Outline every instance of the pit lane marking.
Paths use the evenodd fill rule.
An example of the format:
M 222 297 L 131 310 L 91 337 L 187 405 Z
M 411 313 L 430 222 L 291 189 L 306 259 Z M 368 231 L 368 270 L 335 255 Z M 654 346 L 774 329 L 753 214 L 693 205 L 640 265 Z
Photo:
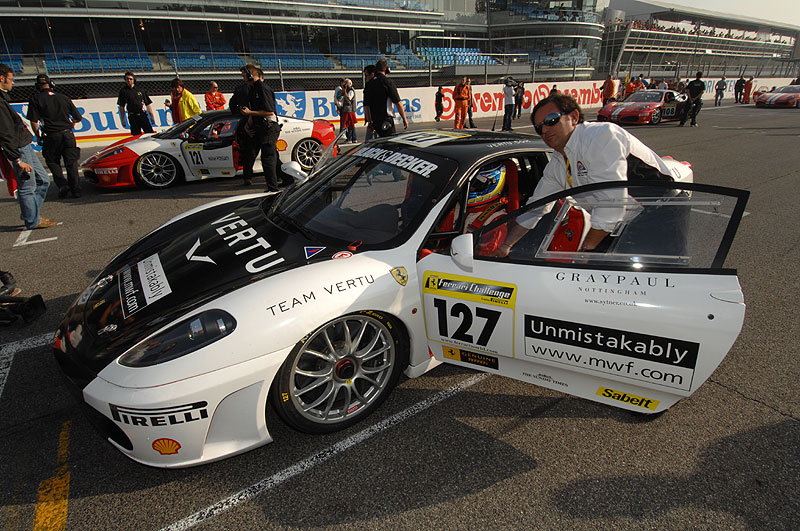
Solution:
M 15 354 L 19 352 L 36 348 L 46 345 L 51 344 L 53 340 L 53 333 L 46 333 L 41 335 L 10 343 L 0 345 L 0 398 L 2 397 L 3 391 L 13 360 Z
M 66 528 L 70 477 L 70 472 L 68 463 L 70 435 L 72 421 L 67 421 L 63 423 L 59 438 L 57 457 L 57 468 L 55 476 L 44 480 L 39 484 L 33 529 L 34 531 L 43 530 L 62 530 Z
M 228 510 L 253 499 L 286 481 L 323 463 L 338 454 L 398 424 L 438 403 L 451 397 L 487 379 L 491 374 L 479 373 L 464 380 L 447 389 L 413 405 L 408 408 L 329 447 L 269 477 L 263 479 L 228 497 L 162 529 L 162 531 L 182 531 L 204 522 Z
M 58 239 L 58 237 L 44 238 L 44 239 L 28 241 L 33 229 L 28 229 L 22 231 L 16 241 L 12 247 L 15 247 L 25 245 L 29 245 L 37 243 L 41 243 L 49 241 L 53 241 Z M 57 225 L 63 225 L 63 222 L 58 222 Z

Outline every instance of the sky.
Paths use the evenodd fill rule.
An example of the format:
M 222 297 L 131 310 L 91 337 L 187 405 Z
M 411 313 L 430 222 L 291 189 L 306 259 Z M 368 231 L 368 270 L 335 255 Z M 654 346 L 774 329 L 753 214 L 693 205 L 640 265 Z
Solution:
M 785 24 L 789 24 L 800 27 L 800 0 L 663 0 L 664 2 L 734 15 L 742 17 L 755 18 L 763 20 L 770 20 Z

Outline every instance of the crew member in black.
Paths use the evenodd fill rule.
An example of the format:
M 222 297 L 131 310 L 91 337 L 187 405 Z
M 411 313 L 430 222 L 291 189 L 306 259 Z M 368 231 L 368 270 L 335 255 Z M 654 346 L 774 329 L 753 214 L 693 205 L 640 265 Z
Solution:
M 702 96 L 705 91 L 705 83 L 701 80 L 702 76 L 702 72 L 696 72 L 696 80 L 693 80 L 687 84 L 684 91 L 688 94 L 689 100 L 680 119 L 680 126 L 684 126 L 688 115 L 691 117 L 691 127 L 697 127 L 696 119 L 703 105 Z
M 151 100 L 145 91 L 135 87 L 135 75 L 131 72 L 125 72 L 125 81 L 126 85 L 120 90 L 117 103 L 119 107 L 119 112 L 122 122 L 124 128 L 130 127 L 131 135 L 137 135 L 141 133 L 153 133 L 153 129 L 151 123 L 155 123 L 155 119 L 151 104 Z M 125 112 L 124 112 L 127 107 L 127 124 Z M 150 118 L 148 121 L 148 114 Z
M 278 155 L 276 145 L 280 132 L 280 126 L 277 119 L 275 98 L 272 90 L 263 83 L 263 73 L 251 63 L 245 66 L 245 75 L 249 89 L 249 105 L 240 107 L 240 113 L 246 118 L 245 131 L 250 141 L 249 149 L 242 150 L 243 177 L 245 186 L 252 183 L 253 165 L 260 151 L 262 164 L 268 191 L 278 191 L 277 172 Z
M 379 60 L 375 66 L 375 76 L 367 84 L 364 89 L 364 103 L 365 119 L 369 125 L 368 130 L 375 133 L 380 137 L 392 136 L 396 132 L 393 113 L 389 114 L 390 105 L 396 106 L 402 119 L 404 128 L 408 129 L 408 122 L 396 86 L 392 80 L 387 77 L 388 67 L 386 60 Z
M 81 190 L 77 164 L 81 153 L 72 130 L 74 124 L 81 123 L 82 117 L 69 97 L 53 91 L 53 84 L 47 75 L 41 73 L 36 80 L 36 87 L 38 91 L 31 99 L 27 112 L 27 118 L 30 122 L 37 142 L 43 146 L 42 152 L 47 165 L 59 190 L 59 198 L 65 198 L 70 193 L 76 198 L 81 196 Z M 68 178 L 64 178 L 61 166 L 62 157 Z M 44 124 L 40 132 L 39 122 Z

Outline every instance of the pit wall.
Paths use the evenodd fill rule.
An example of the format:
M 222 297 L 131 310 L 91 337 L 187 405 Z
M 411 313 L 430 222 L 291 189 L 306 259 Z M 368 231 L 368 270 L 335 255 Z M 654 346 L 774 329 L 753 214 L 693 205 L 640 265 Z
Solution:
M 74 129 L 80 147 L 100 147 L 128 137 L 130 132 L 122 127 L 115 98 L 74 100 L 84 119 Z M 277 92 L 278 113 L 299 118 L 328 120 L 338 124 L 333 98 L 333 89 L 324 91 Z M 433 122 L 435 115 L 434 106 L 436 87 L 400 88 L 399 91 L 408 119 L 412 123 Z M 502 122 L 503 106 L 502 85 L 473 85 L 473 116 L 477 118 L 497 116 L 498 122 Z M 581 82 L 560 82 L 556 84 L 559 91 L 570 93 L 584 109 L 599 108 L 602 100 L 601 91 L 602 81 L 585 81 Z M 552 83 L 526 83 L 523 110 L 528 113 L 537 102 L 549 94 Z M 151 96 L 156 117 L 155 131 L 161 131 L 172 125 L 171 114 L 162 103 L 167 95 Z M 452 96 L 453 86 L 443 87 L 444 99 L 444 112 L 441 119 L 446 122 L 452 120 L 454 112 Z M 789 85 L 791 78 L 754 78 L 754 88 Z M 735 79 L 727 79 L 724 103 L 733 103 Z M 716 79 L 708 79 L 703 100 L 714 100 Z M 363 122 L 362 90 L 357 90 L 357 114 L 359 122 Z M 13 107 L 24 117 L 27 110 L 27 103 L 14 103 Z M 198 100 L 203 105 L 203 94 L 197 94 Z M 227 100 L 231 94 L 225 94 Z

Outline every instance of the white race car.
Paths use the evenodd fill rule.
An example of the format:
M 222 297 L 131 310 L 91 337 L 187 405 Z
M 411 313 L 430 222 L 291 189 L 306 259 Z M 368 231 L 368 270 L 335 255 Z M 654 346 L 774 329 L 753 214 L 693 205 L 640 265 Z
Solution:
M 165 188 L 182 180 L 189 181 L 220 177 L 233 177 L 241 174 L 242 169 L 238 147 L 235 138 L 239 117 L 226 110 L 205 112 L 175 125 L 161 133 L 138 135 L 117 142 L 92 155 L 81 164 L 80 169 L 86 180 L 99 187 L 107 188 L 130 187 L 139 183 L 150 188 Z M 296 161 L 306 171 L 310 171 L 319 159 L 324 149 L 336 139 L 335 126 L 324 120 L 308 120 L 279 116 L 281 131 L 276 147 L 282 162 Z M 258 159 L 254 166 L 254 171 L 261 171 L 261 163 Z
M 647 414 L 661 412 L 698 389 L 721 362 L 740 332 L 746 308 L 736 274 L 723 266 L 749 193 L 691 182 L 691 170 L 681 164 L 685 182 L 617 181 L 569 189 L 526 205 L 551 153 L 538 137 L 470 130 L 408 132 L 353 149 L 281 194 L 244 195 L 217 201 L 180 215 L 139 240 L 110 263 L 69 308 L 55 335 L 54 355 L 96 426 L 115 447 L 135 461 L 158 467 L 185 467 L 221 459 L 268 443 L 267 402 L 290 426 L 307 433 L 333 432 L 359 422 L 379 406 L 403 373 L 416 378 L 442 361 L 509 377 L 612 406 Z M 592 211 L 618 218 L 606 253 L 580 251 Z M 535 210 L 543 215 L 505 259 L 490 256 L 505 239 L 508 223 Z

